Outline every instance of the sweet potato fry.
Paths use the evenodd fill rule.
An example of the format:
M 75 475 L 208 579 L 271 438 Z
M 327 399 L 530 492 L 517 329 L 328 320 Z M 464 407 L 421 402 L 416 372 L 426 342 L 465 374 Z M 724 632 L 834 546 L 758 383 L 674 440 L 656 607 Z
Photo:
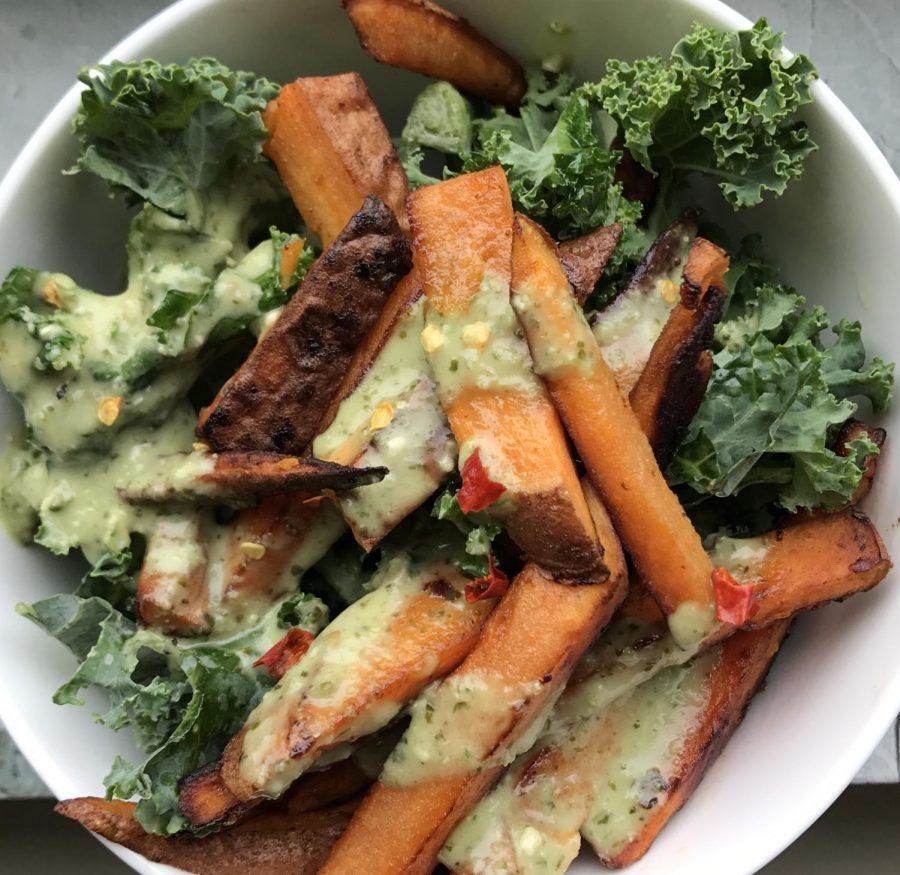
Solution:
M 870 426 L 854 419 L 850 419 L 842 427 L 837 437 L 835 450 L 838 455 L 846 456 L 850 453 L 849 443 L 857 437 L 867 436 L 879 449 L 883 448 L 887 435 L 886 429 Z M 864 473 L 860 482 L 851 499 L 851 504 L 855 505 L 862 501 L 868 494 L 872 487 L 877 469 L 877 465 L 879 456 L 874 454 L 866 457 L 863 464 Z
M 401 556 L 380 571 L 380 586 L 349 607 L 316 639 L 301 661 L 291 668 L 248 718 L 247 727 L 230 742 L 220 762 L 183 781 L 181 793 L 181 810 L 197 826 L 232 819 L 263 796 L 278 797 L 325 752 L 382 728 L 430 682 L 452 670 L 475 645 L 484 619 L 494 604 L 489 600 L 471 603 L 461 597 L 466 581 L 441 560 L 414 567 Z
M 359 74 L 349 73 L 335 76 L 301 78 L 283 87 L 279 95 L 266 109 L 265 121 L 270 137 L 263 150 L 276 166 L 305 222 L 326 247 L 330 246 L 369 194 L 378 197 L 393 211 L 402 229 L 408 230 L 405 209 L 408 186 L 404 171 L 379 114 Z
M 579 303 L 583 305 L 591 294 L 622 236 L 622 227 L 616 222 L 573 240 L 561 243 L 559 247 L 560 259 L 563 270 Z
M 514 234 L 513 259 L 513 304 L 522 322 L 534 359 L 536 371 L 543 376 L 592 481 L 605 501 L 632 560 L 669 617 L 676 640 L 688 647 L 710 634 L 715 626 L 715 604 L 711 580 L 713 568 L 697 534 L 662 475 L 638 419 L 619 390 L 614 375 L 606 363 L 563 274 L 553 243 L 541 228 L 523 216 L 517 216 Z
M 450 82 L 458 87 L 495 103 L 517 105 L 525 93 L 526 83 L 522 67 L 508 55 L 484 37 L 465 20 L 453 14 L 430 0 L 341 0 L 366 52 L 380 62 Z
M 387 295 L 411 266 L 408 246 L 392 212 L 380 201 L 370 196 L 330 247 L 313 266 L 296 295 L 289 301 L 275 325 L 265 334 L 237 373 L 225 385 L 211 405 L 202 412 L 197 430 L 198 437 L 215 450 L 259 450 L 299 454 L 312 438 L 356 347 L 376 319 Z
M 812 516 L 799 516 L 780 529 L 754 540 L 762 558 L 739 576 L 741 582 L 752 586 L 751 607 L 747 628 L 761 627 L 833 600 L 840 600 L 875 587 L 893 566 L 879 534 L 867 516 L 854 507 L 831 513 Z
M 630 403 L 644 432 L 650 441 L 661 469 L 666 468 L 704 396 L 712 368 L 711 348 L 714 328 L 721 315 L 725 299 L 724 275 L 728 267 L 728 257 L 718 246 L 698 237 L 691 247 L 682 277 L 680 300 L 671 312 L 661 333 L 654 343 L 646 364 L 629 396 Z
M 166 837 L 146 833 L 134 816 L 134 803 L 84 797 L 60 802 L 56 807 L 57 812 L 109 840 L 137 852 L 153 862 L 162 863 L 199 875 L 244 875 L 251 871 L 260 875 L 313 875 L 352 814 L 354 802 L 303 813 L 262 812 L 235 828 L 202 838 Z
M 414 259 L 428 302 L 422 340 L 434 372 L 439 398 L 461 449 L 460 463 L 465 489 L 468 465 L 476 465 L 502 492 L 500 500 L 491 503 L 490 512 L 503 522 L 513 540 L 533 560 L 550 572 L 571 579 L 596 580 L 603 567 L 590 517 L 559 419 L 540 381 L 533 375 L 528 347 L 516 334 L 517 322 L 509 300 L 512 205 L 503 169 L 496 167 L 417 190 L 408 201 L 414 241 Z
M 669 669 L 638 689 L 612 713 L 604 729 L 602 767 L 592 775 L 595 792 L 592 809 L 581 831 L 607 867 L 622 868 L 641 858 L 670 819 L 687 800 L 739 724 L 755 692 L 759 688 L 787 632 L 789 622 L 782 621 L 764 629 L 737 633 L 686 667 Z M 654 769 L 645 770 L 652 749 Z
M 207 571 L 207 556 L 199 520 L 196 514 L 171 514 L 160 519 L 148 540 L 144 559 L 137 585 L 137 605 L 139 616 L 144 624 L 167 633 L 187 636 L 205 633 L 209 629 Z
M 610 618 L 625 589 L 624 575 L 615 572 L 604 584 L 578 586 L 554 581 L 531 563 L 520 574 L 485 625 L 479 644 L 454 673 L 433 688 L 415 705 L 409 729 L 321 871 L 325 875 L 364 871 L 372 875 L 423 875 L 432 871 L 438 852 L 457 823 L 496 780 L 502 769 L 502 758 L 513 748 L 540 712 L 552 703 L 590 639 Z M 370 848 L 378 846 L 380 852 L 373 856 Z
M 686 212 L 660 235 L 642 259 L 624 291 L 601 312 L 592 316 L 592 329 L 606 361 L 615 375 L 623 394 L 628 395 L 643 371 L 653 346 L 678 298 L 678 290 L 684 265 L 697 230 L 696 215 Z
M 317 494 L 324 490 L 344 491 L 377 482 L 387 474 L 387 468 L 367 468 L 349 467 L 308 457 L 302 458 L 267 452 L 225 452 L 219 453 L 198 452 L 173 456 L 167 459 L 167 469 L 162 476 L 156 471 L 152 477 L 138 478 L 118 487 L 119 495 L 134 504 L 185 502 L 195 503 L 222 502 L 234 505 L 251 504 L 260 497 L 295 492 Z

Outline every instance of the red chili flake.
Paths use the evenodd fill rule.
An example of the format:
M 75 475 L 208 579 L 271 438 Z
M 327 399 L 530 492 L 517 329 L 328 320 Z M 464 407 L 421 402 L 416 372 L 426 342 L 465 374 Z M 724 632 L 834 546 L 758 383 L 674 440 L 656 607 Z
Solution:
M 501 597 L 505 594 L 509 586 L 509 578 L 504 572 L 495 566 L 493 555 L 488 556 L 489 569 L 488 574 L 467 584 L 465 590 L 466 600 L 471 603 L 484 599 Z
M 753 612 L 753 588 L 748 585 L 740 585 L 725 568 L 717 567 L 711 575 L 716 605 L 716 617 L 718 621 L 738 626 L 744 625 Z
M 462 485 L 456 495 L 461 509 L 465 514 L 483 510 L 495 502 L 506 490 L 502 484 L 492 481 L 489 477 L 480 459 L 479 451 L 477 449 L 467 457 L 462 469 Z
M 252 664 L 256 666 L 264 666 L 272 677 L 278 680 L 295 664 L 300 660 L 307 651 L 315 637 L 310 632 L 297 628 L 291 628 L 284 637 Z

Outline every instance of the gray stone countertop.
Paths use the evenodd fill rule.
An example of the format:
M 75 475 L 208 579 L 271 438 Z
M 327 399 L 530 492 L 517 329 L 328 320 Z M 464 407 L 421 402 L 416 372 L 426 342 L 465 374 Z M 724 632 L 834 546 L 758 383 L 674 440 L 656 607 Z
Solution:
M 99 56 L 134 27 L 169 4 L 160 0 L 0 0 L 0 117 L 3 121 L 3 136 L 0 140 L 0 175 L 4 171 L 47 111 L 72 83 L 79 68 Z M 896 170 L 900 171 L 900 8 L 895 0 L 732 0 L 730 4 L 752 19 L 764 14 L 775 28 L 785 31 L 790 49 L 810 53 L 823 77 L 863 123 Z M 0 728 L 0 799 L 48 795 L 47 791 Z M 857 778 L 857 783 L 900 782 L 900 735 L 895 725 Z

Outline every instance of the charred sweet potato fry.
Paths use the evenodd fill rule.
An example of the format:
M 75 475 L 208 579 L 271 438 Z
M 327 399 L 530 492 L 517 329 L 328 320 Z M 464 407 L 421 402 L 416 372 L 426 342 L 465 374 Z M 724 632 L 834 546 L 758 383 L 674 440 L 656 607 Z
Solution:
M 232 829 L 201 838 L 160 836 L 146 833 L 134 816 L 134 803 L 84 797 L 61 802 L 55 807 L 57 812 L 109 840 L 141 854 L 149 860 L 199 875 L 245 875 L 250 872 L 266 875 L 314 875 L 352 814 L 354 802 L 313 811 L 294 813 L 275 811 L 258 813 L 250 820 Z
M 195 514 L 186 513 L 169 515 L 160 519 L 147 541 L 145 556 L 137 584 L 137 606 L 139 615 L 143 624 L 167 633 L 187 636 L 205 633 L 210 628 L 207 614 L 208 592 L 207 579 L 207 555 L 199 519 Z
M 604 357 L 624 394 L 628 395 L 643 371 L 652 348 L 677 302 L 683 267 L 697 231 L 697 219 L 695 214 L 687 212 L 673 222 L 655 241 L 636 268 L 625 290 L 600 312 L 593 315 L 591 326 Z
M 408 230 L 404 201 L 408 193 L 406 176 L 379 113 L 358 73 L 347 73 L 334 76 L 301 78 L 283 87 L 279 95 L 266 109 L 265 122 L 270 136 L 263 150 L 273 161 L 305 222 L 326 247 L 331 245 L 369 194 L 376 196 L 392 210 L 403 229 Z
M 378 482 L 388 473 L 385 468 L 355 468 L 307 457 L 298 457 L 260 451 L 227 451 L 219 453 L 196 453 L 168 458 L 169 468 L 162 478 L 156 471 L 151 479 L 134 481 L 118 488 L 119 494 L 131 503 L 208 502 L 225 502 L 233 505 L 254 503 L 259 497 L 295 492 L 317 494 L 324 490 L 342 491 Z
M 660 468 L 666 468 L 704 396 L 712 367 L 711 348 L 715 325 L 721 316 L 725 298 L 724 276 L 728 266 L 728 256 L 718 247 L 703 238 L 697 238 L 692 245 L 682 277 L 680 300 L 671 312 L 661 333 L 653 345 L 649 358 L 629 396 L 629 401 L 639 420 L 641 427 L 653 446 Z
M 458 87 L 495 103 L 518 105 L 527 90 L 523 68 L 508 55 L 484 37 L 467 22 L 430 0 L 341 0 L 366 52 L 380 62 L 450 82 Z
M 747 628 L 760 627 L 831 601 L 840 600 L 872 588 L 885 578 L 892 565 L 890 558 L 878 532 L 867 516 L 854 507 L 832 513 L 794 518 L 785 527 L 760 537 L 758 546 L 765 551 L 759 565 L 748 572 L 745 582 L 753 588 Z
M 410 196 L 409 209 L 414 241 L 414 260 L 428 301 L 422 339 L 433 370 L 441 403 L 460 447 L 463 488 L 480 477 L 483 486 L 496 490 L 491 501 L 479 503 L 502 520 L 514 542 L 534 561 L 550 572 L 571 579 L 596 580 L 603 567 L 593 527 L 560 421 L 544 388 L 533 373 L 527 345 L 516 335 L 517 321 L 509 301 L 512 205 L 503 169 L 496 167 L 420 189 Z
M 597 741 L 606 747 L 592 781 L 596 788 L 592 808 L 581 831 L 608 868 L 623 868 L 641 858 L 670 819 L 682 807 L 739 724 L 755 692 L 759 689 L 787 632 L 789 621 L 782 621 L 761 630 L 738 632 L 686 667 L 670 669 L 639 689 L 616 708 L 603 728 L 604 738 Z M 629 743 L 629 728 L 641 723 L 643 707 L 651 707 L 660 726 L 655 736 L 647 734 L 647 746 L 636 750 L 633 740 Z M 651 746 L 656 770 L 651 774 L 640 774 L 641 763 L 646 763 Z M 633 803 L 624 807 L 611 805 L 608 796 L 622 793 Z
M 556 255 L 555 245 L 541 228 L 523 216 L 516 217 L 513 251 L 513 305 L 518 313 L 534 357 L 536 370 L 545 380 L 592 481 L 606 503 L 625 546 L 645 580 L 669 617 L 677 639 L 687 646 L 711 633 L 715 625 L 715 604 L 711 578 L 713 568 L 697 534 L 662 474 L 637 415 L 625 400 L 574 298 Z M 567 338 L 566 348 L 560 349 L 559 337 Z
M 313 436 L 359 342 L 374 323 L 388 294 L 411 267 L 409 248 L 393 214 L 380 200 L 370 196 L 330 247 L 312 267 L 297 294 L 287 304 L 277 322 L 266 333 L 238 372 L 225 384 L 212 404 L 201 413 L 197 436 L 214 450 L 262 450 L 299 455 Z
M 592 292 L 621 238 L 623 229 L 616 223 L 610 226 L 602 227 L 586 235 L 560 244 L 559 253 L 563 270 L 579 303 L 583 306 Z

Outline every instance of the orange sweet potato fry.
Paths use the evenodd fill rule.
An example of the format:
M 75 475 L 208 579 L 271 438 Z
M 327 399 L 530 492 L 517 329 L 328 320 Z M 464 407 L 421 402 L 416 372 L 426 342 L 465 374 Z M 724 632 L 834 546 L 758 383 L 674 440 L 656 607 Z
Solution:
M 465 20 L 453 14 L 430 0 L 341 0 L 364 48 L 375 59 L 386 64 L 448 81 L 460 88 L 493 102 L 514 105 L 519 103 L 526 90 L 526 83 L 522 67 L 508 55 L 484 37 Z
M 884 428 L 870 426 L 855 419 L 850 419 L 842 427 L 837 437 L 836 444 L 836 451 L 838 455 L 846 456 L 849 452 L 849 443 L 854 439 L 866 435 L 878 448 L 882 450 L 888 434 Z M 863 466 L 864 472 L 861 480 L 852 497 L 851 504 L 855 505 L 862 501 L 868 494 L 872 487 L 877 469 L 879 455 L 868 455 L 864 461 Z
M 534 357 L 536 370 L 543 376 L 595 487 L 604 499 L 628 553 L 669 618 L 679 642 L 689 644 L 707 636 L 715 628 L 715 605 L 711 581 L 712 565 L 697 534 L 662 475 L 638 417 L 624 399 L 575 300 L 556 255 L 555 245 L 541 228 L 523 216 L 517 216 L 513 252 L 513 302 L 520 317 Z M 557 339 L 562 336 L 569 342 L 561 349 Z
M 527 347 L 516 335 L 517 324 L 509 302 L 512 210 L 510 194 L 502 168 L 495 167 L 417 190 L 409 199 L 415 263 L 427 299 L 426 324 L 421 336 L 436 379 L 439 397 L 460 448 L 464 487 L 468 460 L 477 456 L 488 477 L 502 486 L 502 494 L 490 511 L 503 521 L 515 543 L 532 559 L 550 572 L 569 578 L 595 579 L 602 565 L 586 504 L 559 419 L 546 392 L 533 373 Z
M 260 875 L 314 875 L 352 814 L 354 802 L 303 813 L 273 811 L 256 814 L 252 819 L 232 829 L 201 838 L 160 836 L 146 833 L 134 816 L 134 803 L 107 800 L 93 797 L 83 797 L 60 802 L 56 807 L 57 812 L 109 840 L 141 854 L 149 860 L 199 875 L 244 875 L 251 871 Z
M 404 230 L 408 228 L 405 212 L 405 201 L 408 191 L 406 176 L 376 107 L 357 72 L 333 76 L 301 78 L 283 87 L 279 95 L 266 109 L 265 121 L 270 137 L 263 150 L 272 159 L 306 223 L 326 247 L 332 243 L 368 195 L 375 195 L 390 207 Z

